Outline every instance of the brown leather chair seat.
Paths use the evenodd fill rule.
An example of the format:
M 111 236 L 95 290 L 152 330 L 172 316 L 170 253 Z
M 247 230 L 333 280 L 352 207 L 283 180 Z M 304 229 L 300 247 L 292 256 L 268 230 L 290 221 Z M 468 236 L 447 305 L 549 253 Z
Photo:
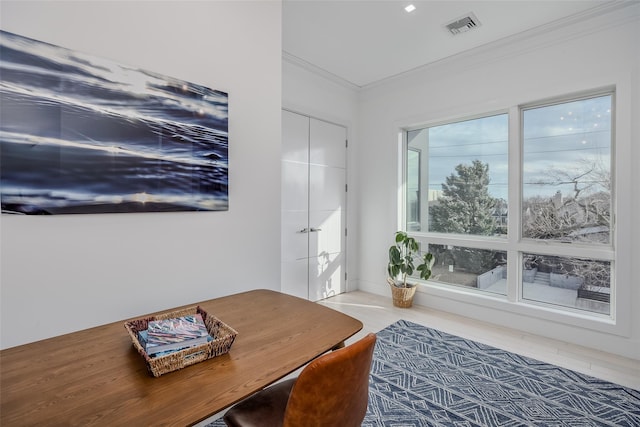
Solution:
M 375 334 L 370 334 L 348 346 L 323 355 L 308 364 L 295 379 L 286 380 L 269 387 L 240 402 L 225 414 L 224 420 L 229 427 L 351 427 L 360 426 L 365 415 L 368 403 L 369 376 L 376 338 Z

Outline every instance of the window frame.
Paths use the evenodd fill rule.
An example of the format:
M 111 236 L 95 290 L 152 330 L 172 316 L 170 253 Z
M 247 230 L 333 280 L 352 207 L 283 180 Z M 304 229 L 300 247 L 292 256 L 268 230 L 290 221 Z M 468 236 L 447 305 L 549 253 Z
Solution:
M 608 85 L 595 89 L 581 91 L 529 102 L 523 102 L 500 109 L 454 117 L 399 128 L 399 135 L 401 159 L 399 210 L 398 225 L 402 230 L 407 230 L 406 201 L 408 133 L 415 130 L 500 114 L 508 113 L 508 196 L 507 203 L 509 214 L 506 237 L 444 234 L 421 230 L 417 232 L 408 230 L 422 245 L 439 244 L 503 251 L 507 253 L 507 295 L 488 293 L 474 288 L 470 289 L 433 281 L 421 281 L 418 291 L 476 305 L 481 309 L 492 309 L 492 316 L 507 316 L 510 312 L 618 335 L 627 335 L 630 328 L 630 307 L 624 308 L 620 317 L 621 301 L 629 300 L 630 286 L 619 286 L 624 279 L 629 283 L 630 270 L 624 261 L 628 256 L 620 253 L 620 211 L 625 209 L 620 203 L 619 194 L 630 194 L 630 187 L 620 188 L 619 174 L 629 172 L 618 143 L 619 113 L 621 102 L 628 106 L 629 100 L 619 96 L 621 87 Z M 611 217 L 610 240 L 608 244 L 597 245 L 571 244 L 544 241 L 522 237 L 523 151 L 523 115 L 527 109 L 571 102 L 606 95 L 611 95 L 611 135 L 610 162 L 611 184 Z M 523 299 L 522 270 L 522 253 L 577 257 L 611 262 L 612 273 L 610 311 L 604 314 Z M 630 240 L 627 236 L 622 247 L 630 247 Z M 423 153 L 427 159 L 429 153 Z

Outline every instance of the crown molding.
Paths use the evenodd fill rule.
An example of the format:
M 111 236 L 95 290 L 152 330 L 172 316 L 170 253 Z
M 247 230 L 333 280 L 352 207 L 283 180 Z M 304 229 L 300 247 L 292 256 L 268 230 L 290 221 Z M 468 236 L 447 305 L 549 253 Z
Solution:
M 283 50 L 282 55 L 283 61 L 293 64 L 310 72 L 352 90 L 359 90 L 361 87 L 341 77 L 315 65 Z

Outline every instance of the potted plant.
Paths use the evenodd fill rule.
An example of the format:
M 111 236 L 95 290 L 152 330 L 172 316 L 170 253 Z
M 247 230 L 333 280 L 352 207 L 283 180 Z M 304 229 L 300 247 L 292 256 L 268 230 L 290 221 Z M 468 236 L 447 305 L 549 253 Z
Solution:
M 395 306 L 404 308 L 411 307 L 417 284 L 407 282 L 407 278 L 411 276 L 416 270 L 420 272 L 419 277 L 424 280 L 428 280 L 432 273 L 431 269 L 435 261 L 433 254 L 428 252 L 420 256 L 419 246 L 418 242 L 412 237 L 408 236 L 406 232 L 398 231 L 395 236 L 395 244 L 389 248 L 388 278 L 388 282 L 391 288 L 393 298 L 393 302 Z M 417 265 L 413 264 L 419 261 Z

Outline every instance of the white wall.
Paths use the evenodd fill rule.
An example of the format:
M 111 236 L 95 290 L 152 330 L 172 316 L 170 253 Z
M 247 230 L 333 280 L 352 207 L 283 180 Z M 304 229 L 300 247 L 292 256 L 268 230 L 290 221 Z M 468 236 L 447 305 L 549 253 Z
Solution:
M 528 102 L 616 84 L 618 102 L 616 135 L 618 168 L 626 174 L 618 183 L 617 249 L 619 256 L 619 300 L 617 325 L 602 325 L 599 331 L 576 326 L 586 322 L 576 318 L 566 324 L 545 318 L 546 313 L 517 314 L 521 308 L 469 298 L 462 293 L 431 285 L 420 287 L 417 303 L 606 351 L 640 359 L 640 291 L 637 266 L 640 255 L 640 229 L 636 220 L 640 207 L 637 185 L 640 180 L 638 138 L 640 134 L 640 81 L 639 77 L 640 3 L 575 26 L 541 33 L 532 38 L 521 36 L 512 43 L 499 43 L 489 48 L 482 48 L 363 90 L 360 95 L 359 145 L 356 155 L 359 163 L 360 213 L 359 247 L 359 289 L 389 296 L 389 290 L 385 280 L 388 249 L 398 226 L 397 200 L 398 192 L 398 132 L 403 127 L 494 111 Z
M 1 26 L 3 30 L 147 69 L 228 92 L 230 106 L 229 135 L 229 208 L 227 212 L 73 215 L 45 217 L 3 215 L 0 219 L 1 245 L 1 348 L 8 347 L 84 328 L 253 288 L 280 289 L 280 123 L 281 101 L 281 1 L 89 1 L 2 1 L 1 5 Z
M 357 169 L 358 165 L 357 159 L 352 155 L 358 143 L 357 132 L 357 90 L 345 83 L 327 78 L 292 61 L 285 58 L 282 67 L 282 104 L 283 108 L 306 115 L 345 126 L 348 133 L 349 147 L 347 151 L 347 182 L 349 190 L 347 197 L 347 225 L 349 232 L 347 238 L 347 291 L 357 290 L 357 280 L 359 253 L 357 246 L 358 238 L 357 233 L 360 214 L 358 207 Z

